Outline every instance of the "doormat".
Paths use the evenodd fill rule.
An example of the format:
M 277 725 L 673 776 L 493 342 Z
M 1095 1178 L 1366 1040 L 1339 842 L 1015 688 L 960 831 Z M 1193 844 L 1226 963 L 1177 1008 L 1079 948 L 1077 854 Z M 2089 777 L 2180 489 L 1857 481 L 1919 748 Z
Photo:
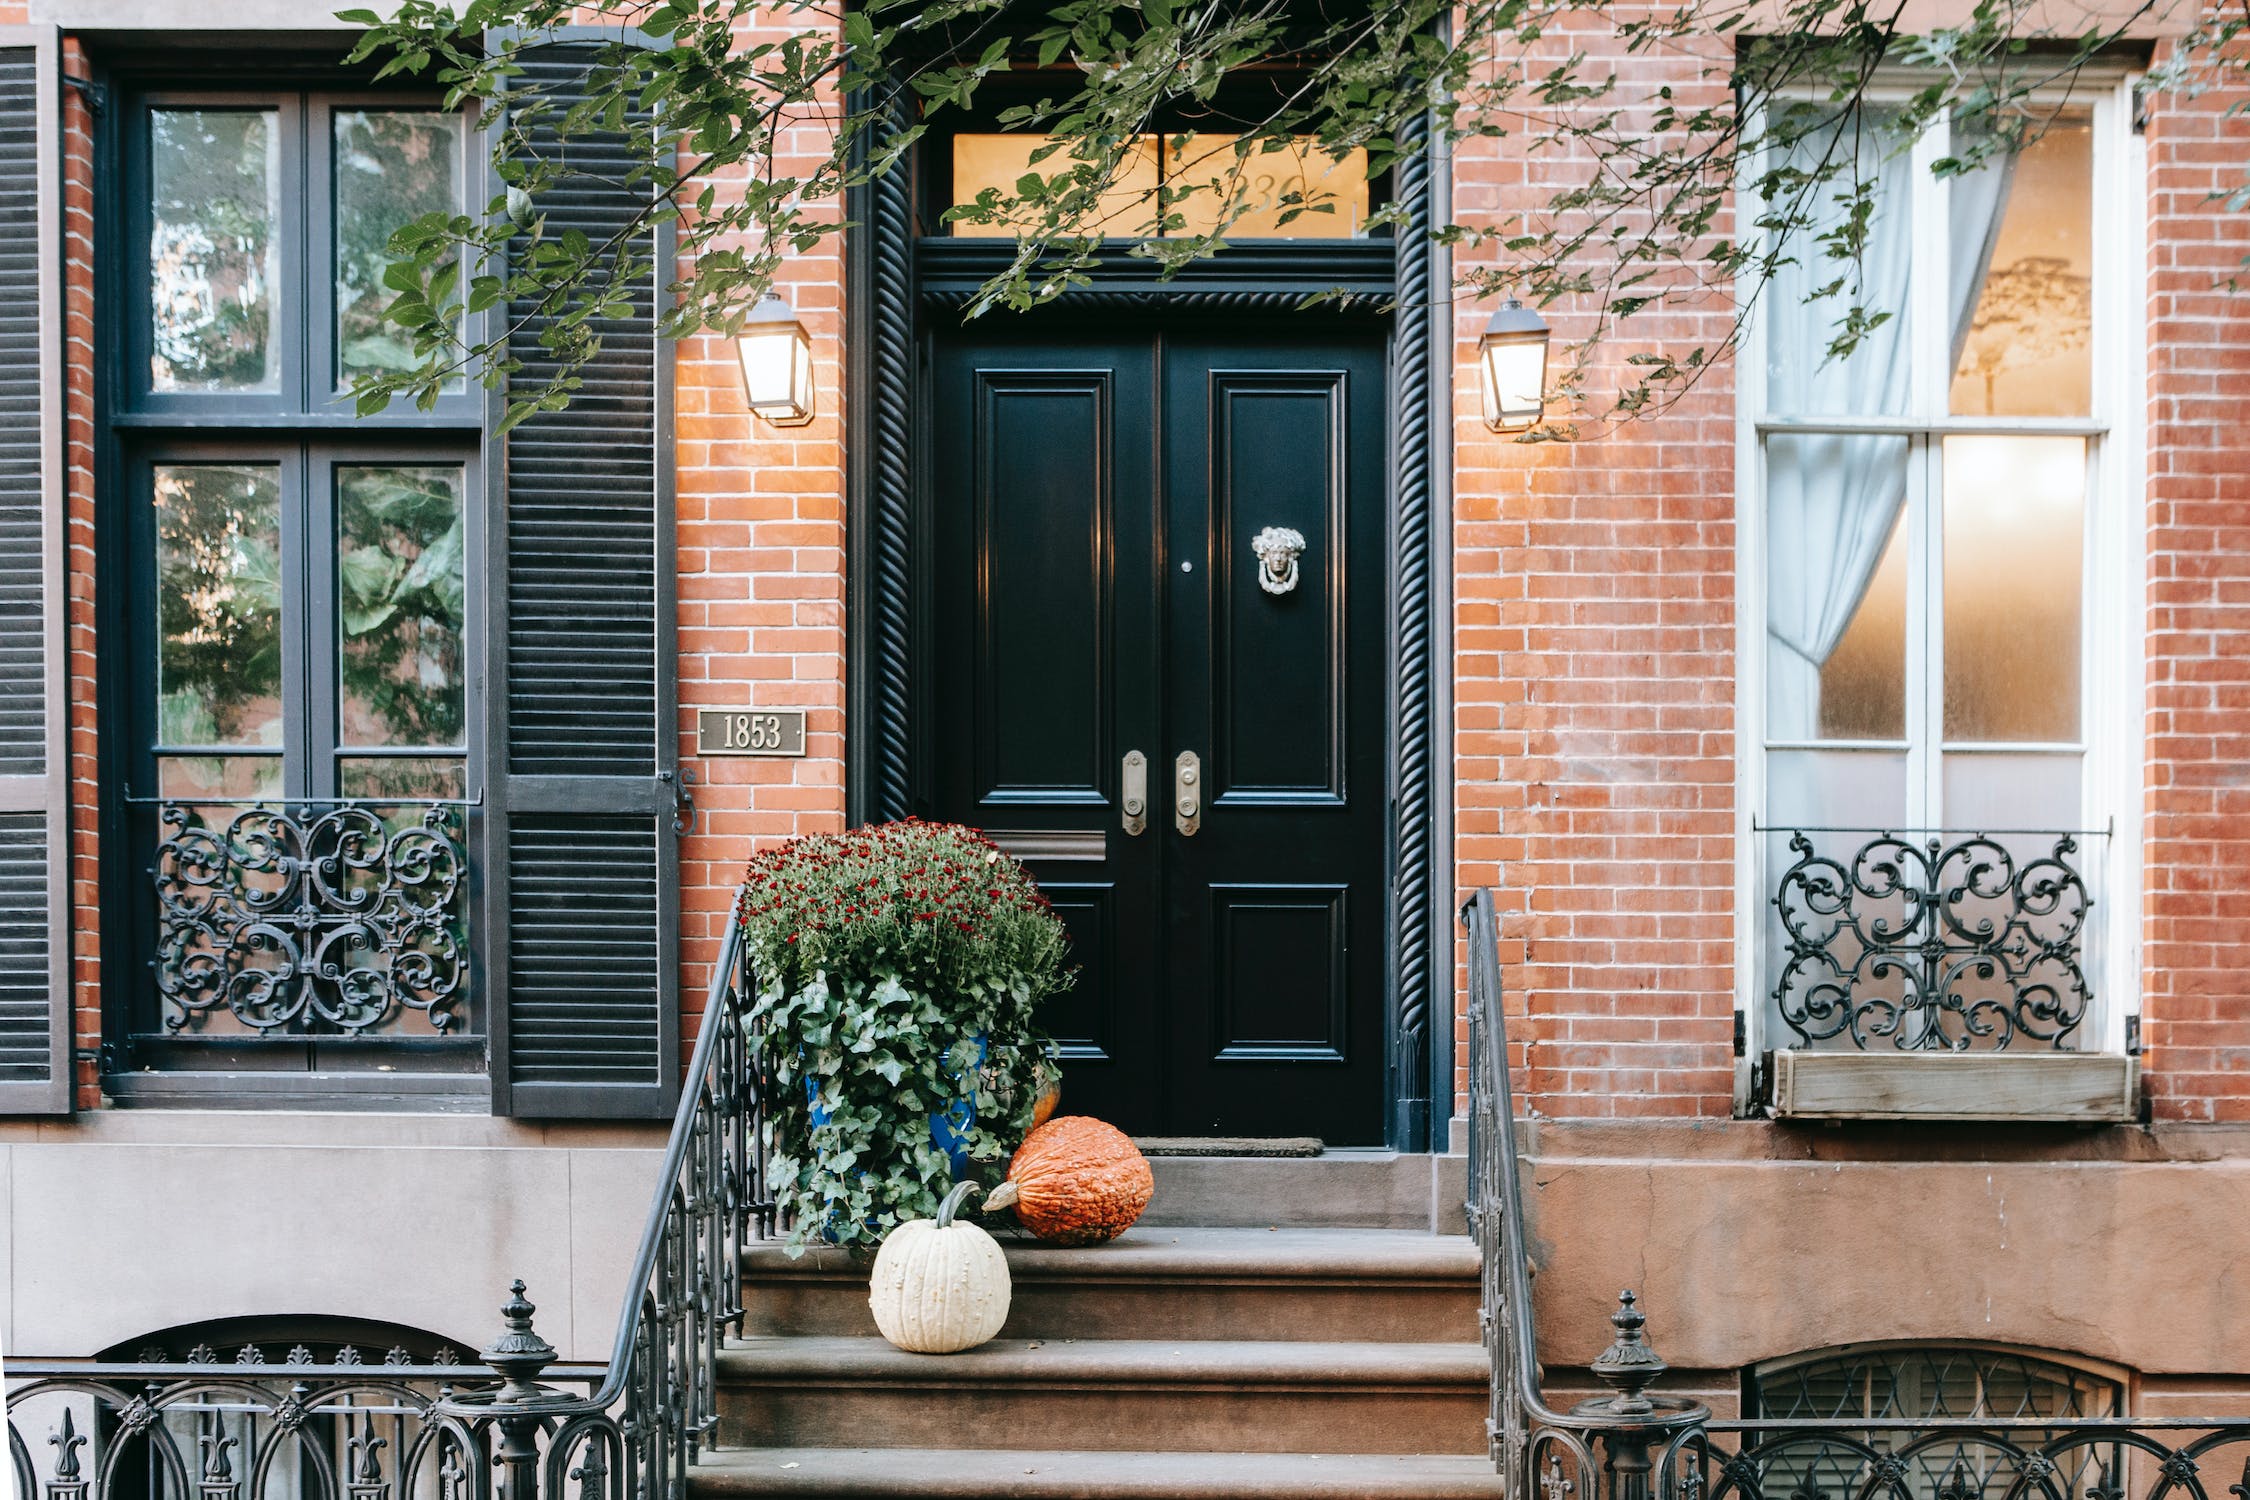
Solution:
M 1253 1138 L 1247 1137 L 1137 1137 L 1133 1140 L 1145 1156 L 1153 1157 L 1227 1157 L 1308 1158 L 1322 1155 L 1323 1144 L 1319 1138 L 1305 1137 Z

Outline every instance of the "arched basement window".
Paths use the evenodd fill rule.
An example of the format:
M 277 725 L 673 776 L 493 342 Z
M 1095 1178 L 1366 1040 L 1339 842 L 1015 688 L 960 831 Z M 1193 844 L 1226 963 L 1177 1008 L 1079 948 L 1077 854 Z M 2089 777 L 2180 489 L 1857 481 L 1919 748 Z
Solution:
M 2122 1371 L 1996 1345 L 1897 1343 L 1855 1345 L 1812 1351 L 1758 1364 L 1745 1374 L 1744 1416 L 1779 1422 L 1905 1422 L 1960 1420 L 1991 1424 L 1996 1433 L 2068 1419 L 2123 1416 L 2126 1389 Z M 1927 1432 L 1870 1430 L 1856 1435 L 1877 1453 L 1912 1451 L 1891 1500 L 2002 1500 L 2023 1478 L 2023 1468 L 2007 1445 L 1973 1433 L 1929 1444 Z M 1839 1443 L 1808 1441 L 1776 1445 L 1760 1476 L 1762 1493 L 1799 1500 L 1851 1500 L 1871 1478 L 1869 1460 Z M 2113 1444 L 2073 1449 L 2047 1483 L 2063 1498 L 2108 1486 L 2122 1459 Z M 2024 1493 L 2036 1500 L 2043 1492 L 2035 1485 Z

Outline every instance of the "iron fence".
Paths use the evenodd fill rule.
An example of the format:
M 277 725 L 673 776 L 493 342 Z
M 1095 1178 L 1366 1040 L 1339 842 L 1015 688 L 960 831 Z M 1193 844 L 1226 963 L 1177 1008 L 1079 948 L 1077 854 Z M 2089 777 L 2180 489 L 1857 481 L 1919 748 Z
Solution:
M 490 1500 L 496 1483 L 508 1500 L 682 1500 L 687 1471 L 717 1429 L 716 1360 L 724 1337 L 742 1326 L 740 1255 L 746 1240 L 774 1232 L 774 1205 L 766 1187 L 762 1092 L 747 1021 L 751 986 L 738 922 L 730 918 L 606 1365 L 565 1366 L 533 1326 L 534 1307 L 518 1281 L 502 1311 L 505 1328 L 475 1366 L 172 1363 L 8 1365 L 8 1422 L 15 1493 L 23 1500 Z
M 1545 1400 L 1532 1306 L 1493 899 L 1480 890 L 1465 907 L 1469 976 L 1469 1218 L 1483 1259 L 1482 1327 L 1491 1360 L 1490 1452 L 1517 1500 L 2098 1500 L 2250 1500 L 2250 1419 L 2082 1417 L 2024 1406 L 1968 1416 L 1718 1419 L 1703 1405 L 1655 1390 L 1667 1368 L 1648 1338 L 1646 1317 L 1631 1290 L 1621 1294 L 1612 1342 L 1587 1368 L 1609 1393 L 1560 1409 Z

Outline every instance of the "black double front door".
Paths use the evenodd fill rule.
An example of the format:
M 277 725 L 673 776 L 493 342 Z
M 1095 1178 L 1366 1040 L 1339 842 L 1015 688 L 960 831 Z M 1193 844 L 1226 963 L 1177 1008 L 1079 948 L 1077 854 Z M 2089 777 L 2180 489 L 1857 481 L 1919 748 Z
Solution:
M 1001 333 L 948 333 L 937 343 L 931 373 L 932 540 L 923 706 L 927 784 L 937 815 L 985 828 L 1026 859 L 1071 929 L 1081 974 L 1047 1021 L 1065 1047 L 1065 1106 L 1146 1134 L 1316 1136 L 1333 1145 L 1380 1144 L 1384 1120 L 1386 695 L 1385 360 L 1380 330 L 1336 320 L 1081 324 L 1065 339 L 1044 314 Z

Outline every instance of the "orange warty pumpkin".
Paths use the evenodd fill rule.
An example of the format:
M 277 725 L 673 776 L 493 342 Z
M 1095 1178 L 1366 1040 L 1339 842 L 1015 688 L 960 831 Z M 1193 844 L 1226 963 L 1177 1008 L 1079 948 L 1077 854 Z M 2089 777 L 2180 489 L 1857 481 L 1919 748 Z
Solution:
M 1057 1116 L 1031 1131 L 1012 1158 L 1007 1178 L 1016 1188 L 1015 1211 L 1020 1222 L 1041 1240 L 1063 1245 L 1090 1245 L 1110 1240 L 1134 1224 L 1153 1196 L 1153 1177 L 1147 1160 L 1122 1131 L 1089 1116 Z

